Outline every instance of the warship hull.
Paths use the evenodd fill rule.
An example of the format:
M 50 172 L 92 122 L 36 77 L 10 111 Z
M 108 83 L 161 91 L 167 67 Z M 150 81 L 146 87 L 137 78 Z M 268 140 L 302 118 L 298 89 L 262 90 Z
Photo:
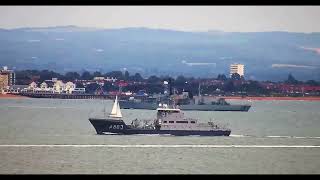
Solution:
M 192 104 L 188 104 L 186 105 L 179 105 L 179 109 L 187 111 L 189 110 L 190 111 L 239 111 L 248 112 L 249 108 L 250 110 L 251 105 L 216 105 L 206 104 L 200 105 Z M 140 109 L 155 110 L 160 106 L 156 103 L 138 102 L 123 101 L 119 101 L 119 102 L 121 109 Z
M 225 129 L 217 130 L 167 130 L 155 129 L 151 129 L 133 128 L 125 124 L 122 120 L 106 119 L 90 118 L 89 120 L 99 135 L 114 134 L 126 135 L 143 134 L 156 134 L 163 135 L 184 136 L 229 136 L 231 132 L 231 130 L 223 130 Z

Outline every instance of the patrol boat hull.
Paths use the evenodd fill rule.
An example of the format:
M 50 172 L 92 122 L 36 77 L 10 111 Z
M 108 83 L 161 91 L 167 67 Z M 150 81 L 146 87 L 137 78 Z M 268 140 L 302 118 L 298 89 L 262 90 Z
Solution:
M 231 130 L 218 129 L 216 130 L 168 130 L 154 129 L 150 129 L 134 128 L 125 124 L 123 120 L 105 119 L 90 118 L 89 120 L 99 135 L 103 135 L 112 133 L 113 134 L 127 135 L 142 134 L 154 134 L 180 136 L 189 136 L 193 135 L 204 136 L 229 136 L 231 132 Z

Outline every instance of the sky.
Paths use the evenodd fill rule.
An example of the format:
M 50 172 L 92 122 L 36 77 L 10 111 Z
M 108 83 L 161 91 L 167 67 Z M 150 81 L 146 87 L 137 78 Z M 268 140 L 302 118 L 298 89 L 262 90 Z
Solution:
M 160 29 L 168 29 L 186 31 L 198 31 L 219 30 L 229 32 L 250 32 L 273 31 L 304 32 L 308 33 L 313 32 L 320 32 L 320 6 L 0 6 L 0 28 L 8 29 L 26 27 L 40 27 L 73 25 L 85 27 L 112 28 L 139 27 L 144 27 Z

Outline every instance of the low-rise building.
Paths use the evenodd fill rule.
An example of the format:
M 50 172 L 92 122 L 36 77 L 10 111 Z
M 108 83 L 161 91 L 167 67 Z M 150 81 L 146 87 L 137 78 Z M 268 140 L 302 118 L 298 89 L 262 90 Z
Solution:
M 37 83 L 33 81 L 33 82 L 30 83 L 28 87 L 29 90 L 35 90 L 37 87 L 38 89 L 38 87 Z
M 73 94 L 71 93 L 75 90 L 76 86 L 74 83 L 69 81 L 69 83 L 68 81 L 65 85 L 65 87 L 64 91 L 66 91 L 66 93 Z
M 53 86 L 53 89 L 54 93 L 62 93 L 63 92 L 65 88 L 65 84 L 60 80 L 59 80 L 55 82 Z
M 17 94 L 21 92 L 26 91 L 26 90 L 28 87 L 28 85 L 14 85 L 10 86 L 8 89 L 4 89 L 3 91 L 6 95 L 6 93 Z
M 34 82 L 30 83 L 28 87 L 24 89 L 25 92 L 42 93 L 63 93 L 72 94 L 76 93 L 77 94 L 81 93 L 85 93 L 85 88 L 76 88 L 76 84 L 72 82 L 68 81 L 70 82 L 64 83 L 63 81 L 59 80 L 55 80 L 54 83 L 50 80 L 47 80 L 38 85 L 36 82 Z
M 40 85 L 40 87 L 43 91 L 44 90 L 48 88 L 48 86 L 46 82 L 42 82 Z

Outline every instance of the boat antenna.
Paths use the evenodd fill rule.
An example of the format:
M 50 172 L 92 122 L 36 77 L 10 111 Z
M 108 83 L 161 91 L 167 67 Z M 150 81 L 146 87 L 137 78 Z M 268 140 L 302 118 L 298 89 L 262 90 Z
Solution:
M 199 82 L 198 93 L 199 98 L 201 95 L 200 91 L 201 89 L 201 82 Z
M 168 82 L 169 86 L 169 96 L 173 95 L 172 94 L 172 83 L 173 83 L 171 78 L 170 77 L 168 81 L 170 82 Z
M 121 95 L 122 91 L 122 86 L 120 84 L 119 87 L 118 94 Z
M 201 83 L 199 80 L 198 94 L 198 100 L 199 98 L 198 102 L 203 103 L 204 101 L 203 97 L 201 97 Z

